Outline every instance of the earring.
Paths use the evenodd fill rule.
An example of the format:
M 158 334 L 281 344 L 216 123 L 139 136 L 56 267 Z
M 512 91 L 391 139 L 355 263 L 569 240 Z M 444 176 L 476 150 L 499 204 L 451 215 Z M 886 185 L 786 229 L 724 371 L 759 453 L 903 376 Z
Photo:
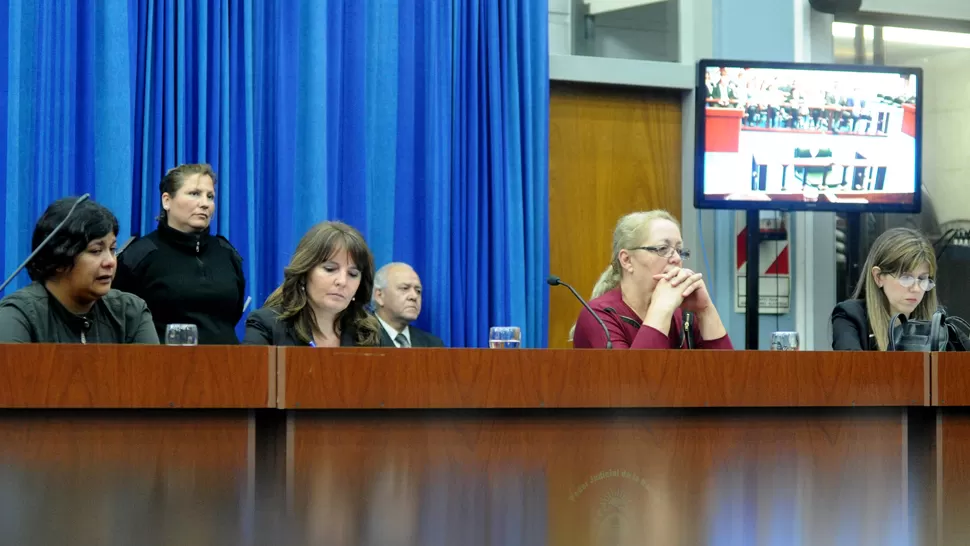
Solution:
M 357 299 L 354 297 L 353 296 L 351 301 L 355 301 Z

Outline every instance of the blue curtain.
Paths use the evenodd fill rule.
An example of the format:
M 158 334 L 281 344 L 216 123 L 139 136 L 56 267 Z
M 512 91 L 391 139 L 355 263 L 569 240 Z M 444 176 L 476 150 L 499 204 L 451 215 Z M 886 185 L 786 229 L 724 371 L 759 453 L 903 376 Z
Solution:
M 0 114 L 0 189 L 6 197 L 0 216 L 4 229 L 3 270 L 10 271 L 28 254 L 32 227 L 42 210 L 57 197 L 87 192 L 117 213 L 122 225 L 121 239 L 153 230 L 160 205 L 158 182 L 166 169 L 184 162 L 210 162 L 219 174 L 215 229 L 233 242 L 245 258 L 249 291 L 257 307 L 276 286 L 300 236 L 315 222 L 337 218 L 359 227 L 369 241 L 378 266 L 392 260 L 412 263 L 425 283 L 425 307 L 418 322 L 453 346 L 484 346 L 490 325 L 521 325 L 525 346 L 546 345 L 548 245 L 548 87 L 546 2 L 509 0 L 304 0 L 298 1 L 152 0 L 8 0 L 0 4 Z M 27 283 L 22 275 L 7 292 Z

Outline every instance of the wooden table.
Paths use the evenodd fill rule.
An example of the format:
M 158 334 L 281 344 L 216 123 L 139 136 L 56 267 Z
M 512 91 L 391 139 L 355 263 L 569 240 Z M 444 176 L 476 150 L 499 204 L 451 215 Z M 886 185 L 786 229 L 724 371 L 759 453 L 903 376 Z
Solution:
M 0 534 L 13 544 L 386 544 L 663 544 L 966 544 L 970 457 L 970 414 L 953 406 L 970 402 L 970 361 L 963 355 L 808 352 L 306 349 L 302 348 L 59 346 L 0 346 Z
M 970 442 L 970 353 L 940 353 L 935 355 L 932 377 L 932 400 L 939 409 L 935 425 L 936 459 L 937 497 L 927 501 L 934 501 L 937 514 L 939 544 L 970 544 Z
M 276 349 L 263 347 L 184 347 L 87 345 L 0 345 L 0 501 L 4 507 L 0 533 L 9 544 L 243 544 L 252 531 L 256 475 L 255 409 L 275 406 Z
M 287 348 L 279 356 L 278 406 L 288 410 L 286 446 L 288 489 L 296 519 L 313 537 L 349 544 L 385 536 L 408 537 L 401 544 L 458 544 L 466 537 L 504 536 L 510 544 L 781 544 L 893 544 L 922 532 L 910 507 L 909 407 L 930 405 L 930 358 L 923 354 L 672 351 L 322 350 Z

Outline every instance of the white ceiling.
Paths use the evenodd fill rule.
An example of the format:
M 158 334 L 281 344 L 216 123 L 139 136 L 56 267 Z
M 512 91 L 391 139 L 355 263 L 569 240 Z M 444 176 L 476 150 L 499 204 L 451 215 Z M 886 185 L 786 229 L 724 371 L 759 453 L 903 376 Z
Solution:
M 885 64 L 893 66 L 922 66 L 928 58 L 955 52 L 970 49 L 970 34 L 891 27 L 885 27 L 883 31 L 885 50 Z M 855 33 L 858 27 L 851 23 L 833 23 L 834 57 L 837 63 L 855 63 Z M 866 52 L 868 56 L 868 62 L 872 62 L 874 27 L 865 25 L 864 32 L 866 40 Z
M 944 54 L 951 53 L 956 50 L 951 47 L 945 47 L 915 44 L 893 43 L 886 43 L 885 48 L 886 59 L 885 64 L 891 66 L 911 66 L 918 67 L 925 63 L 925 59 Z M 840 63 L 855 63 L 855 56 L 854 39 L 834 37 L 834 61 Z M 868 42 L 867 49 L 871 61 L 872 49 L 872 43 Z

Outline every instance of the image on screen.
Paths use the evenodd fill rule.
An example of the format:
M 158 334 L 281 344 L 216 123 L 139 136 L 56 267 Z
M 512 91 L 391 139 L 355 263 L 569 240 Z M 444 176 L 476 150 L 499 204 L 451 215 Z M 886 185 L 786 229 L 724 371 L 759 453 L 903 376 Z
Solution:
M 704 82 L 697 92 L 703 95 L 703 151 L 703 168 L 697 186 L 699 206 L 722 208 L 786 208 L 910 210 L 919 203 L 918 76 L 913 72 L 896 73 L 784 68 L 753 68 L 741 66 L 701 66 Z

